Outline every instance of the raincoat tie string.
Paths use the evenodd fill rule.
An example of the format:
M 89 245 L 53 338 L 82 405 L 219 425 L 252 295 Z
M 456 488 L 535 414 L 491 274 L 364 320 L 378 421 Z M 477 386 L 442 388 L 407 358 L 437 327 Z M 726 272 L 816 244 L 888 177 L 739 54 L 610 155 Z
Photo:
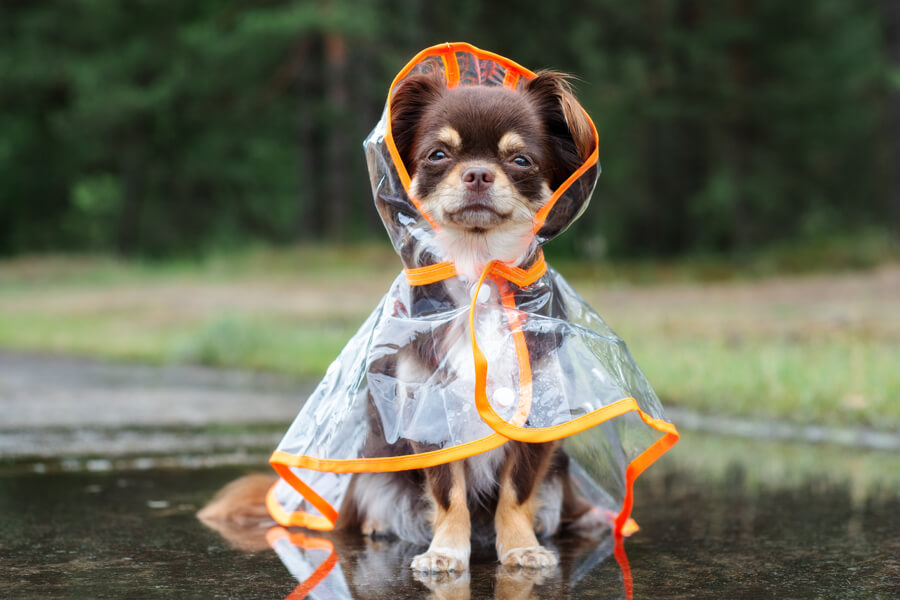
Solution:
M 489 274 L 496 277 L 501 278 L 520 287 L 525 287 L 532 284 L 542 277 L 547 271 L 547 266 L 542 249 L 538 254 L 535 262 L 531 267 L 524 269 L 495 261 L 491 262 L 486 268 L 490 267 Z M 426 285 L 449 279 L 458 275 L 452 262 L 446 261 L 416 268 L 404 268 L 407 282 L 410 286 L 419 286 Z
M 503 279 L 496 277 L 495 281 L 501 291 L 501 301 L 505 308 L 507 321 L 513 337 L 519 373 L 520 398 L 516 411 L 509 422 L 516 427 L 523 427 L 528 419 L 532 404 L 532 377 L 529 354 L 522 329 L 522 322 L 519 317 L 515 304 L 514 289 Z M 476 306 L 480 290 L 487 276 L 496 271 L 497 261 L 491 261 L 484 269 L 475 288 L 469 310 L 469 329 L 475 369 L 475 403 L 480 416 L 492 427 L 496 428 L 492 422 L 504 421 L 494 410 L 489 403 L 486 392 L 487 378 L 487 360 L 477 343 L 474 322 Z M 547 266 L 543 262 L 543 256 L 541 252 L 540 261 L 545 271 Z

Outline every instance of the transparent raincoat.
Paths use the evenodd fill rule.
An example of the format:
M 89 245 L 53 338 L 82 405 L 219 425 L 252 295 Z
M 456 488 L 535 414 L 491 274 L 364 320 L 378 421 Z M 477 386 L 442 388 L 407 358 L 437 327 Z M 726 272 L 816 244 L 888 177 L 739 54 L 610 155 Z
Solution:
M 535 74 L 503 57 L 460 43 L 439 45 L 420 52 L 394 79 L 383 116 L 364 144 L 375 203 L 404 268 L 377 307 L 334 361 L 269 460 L 282 479 L 269 492 L 268 509 L 277 523 L 326 531 L 334 527 L 353 473 L 398 471 L 433 466 L 488 451 L 509 441 L 540 442 L 561 439 L 572 460 L 572 477 L 583 495 L 604 515 L 616 536 L 629 534 L 636 526 L 630 519 L 633 480 L 679 439 L 676 430 L 665 418 L 660 402 L 622 341 L 543 258 L 542 245 L 566 229 L 586 208 L 598 174 L 596 132 L 593 153 L 552 195 L 536 216 L 530 250 L 518 265 L 495 262 L 486 266 L 478 281 L 466 281 L 449 261 L 416 265 L 412 249 L 421 244 L 435 245 L 437 227 L 409 192 L 411 179 L 397 152 L 390 129 L 390 97 L 409 74 L 437 71 L 445 76 L 448 87 L 467 85 L 501 85 L 513 90 Z M 426 379 L 406 382 L 385 365 L 430 344 L 436 358 Z M 452 296 L 472 299 L 464 305 L 454 304 Z M 446 294 L 448 285 L 465 294 Z

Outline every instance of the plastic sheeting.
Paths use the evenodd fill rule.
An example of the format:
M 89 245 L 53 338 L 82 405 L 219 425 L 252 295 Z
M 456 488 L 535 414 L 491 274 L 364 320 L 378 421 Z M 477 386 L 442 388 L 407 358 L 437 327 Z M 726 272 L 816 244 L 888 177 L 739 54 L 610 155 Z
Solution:
M 519 265 L 490 264 L 477 282 L 456 275 L 452 264 L 416 264 L 414 247 L 428 246 L 440 258 L 440 245 L 434 225 L 409 192 L 409 176 L 392 143 L 389 107 L 364 144 L 376 205 L 404 267 L 383 299 L 331 366 L 286 433 L 270 461 L 282 478 L 269 494 L 269 508 L 278 523 L 326 530 L 333 526 L 354 473 L 392 471 L 436 465 L 490 450 L 512 439 L 531 443 L 565 438 L 565 449 L 574 459 L 573 476 L 582 494 L 606 515 L 616 534 L 628 534 L 633 479 L 677 440 L 677 431 L 666 419 L 659 401 L 623 342 L 554 269 L 545 266 L 540 246 L 569 226 L 586 207 L 597 176 L 596 147 L 591 157 L 557 190 L 539 214 L 530 251 Z M 441 70 L 450 85 L 503 85 L 513 90 L 533 73 L 512 62 L 464 44 L 448 44 L 424 50 L 397 76 L 390 93 L 411 73 Z

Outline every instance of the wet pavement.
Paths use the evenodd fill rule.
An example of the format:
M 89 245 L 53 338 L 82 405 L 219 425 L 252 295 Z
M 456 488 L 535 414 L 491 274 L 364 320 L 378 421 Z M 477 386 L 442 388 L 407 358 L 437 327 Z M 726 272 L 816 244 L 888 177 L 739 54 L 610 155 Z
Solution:
M 117 426 L 60 419 L 45 427 L 12 414 L 3 391 L 14 387 L 0 365 L 0 593 L 1 598 L 287 598 L 441 598 L 900 598 L 900 460 L 896 451 L 751 439 L 682 430 L 682 442 L 637 480 L 634 516 L 642 528 L 619 548 L 608 538 L 592 542 L 560 537 L 550 542 L 561 558 L 559 568 L 548 573 L 499 570 L 491 548 L 476 549 L 469 574 L 459 578 L 416 580 L 407 564 L 422 548 L 384 540 L 372 543 L 359 536 L 331 537 L 267 527 L 219 532 L 204 526 L 194 514 L 222 486 L 250 470 L 264 470 L 269 441 L 281 430 L 279 410 L 297 410 L 293 392 L 269 381 L 258 390 L 276 409 L 265 418 L 178 419 L 170 413 L 151 419 L 152 411 L 137 407 L 134 412 L 151 416 L 130 426 L 126 401 L 118 406 Z M 227 388 L 219 398 L 253 398 L 254 382 L 242 386 L 202 370 L 187 377 L 214 378 L 197 384 L 202 402 L 219 387 Z M 121 390 L 160 386 L 158 374 L 147 379 L 121 380 Z M 170 396 L 193 393 L 180 374 L 166 381 Z M 60 443 L 60 438 L 87 429 L 101 441 Z M 16 432 L 27 436 L 33 447 L 27 452 L 17 450 Z M 96 378 L 91 384 L 73 390 L 96 390 Z M 146 445 L 158 435 L 164 437 L 157 446 Z M 21 378 L 17 394 L 27 389 Z M 68 405 L 72 414 L 87 415 Z

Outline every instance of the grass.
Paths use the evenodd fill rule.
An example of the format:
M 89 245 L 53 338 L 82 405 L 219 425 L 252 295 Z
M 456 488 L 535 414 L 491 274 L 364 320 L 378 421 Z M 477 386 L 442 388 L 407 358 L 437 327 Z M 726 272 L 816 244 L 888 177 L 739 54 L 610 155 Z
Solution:
M 748 252 L 728 254 L 697 254 L 684 258 L 664 260 L 656 259 L 608 260 L 583 261 L 564 256 L 554 258 L 552 244 L 548 251 L 554 265 L 573 279 L 598 279 L 606 281 L 623 281 L 636 284 L 657 285 L 661 283 L 714 282 L 741 280 L 755 280 L 788 275 L 807 275 L 826 271 L 832 273 L 871 269 L 887 262 L 900 263 L 900 240 L 885 231 L 868 232 L 826 236 L 774 244 Z
M 900 272 L 893 255 L 866 249 L 855 259 L 838 260 L 839 273 L 789 266 L 772 251 L 744 264 L 758 267 L 737 270 L 728 261 L 710 262 L 614 264 L 600 267 L 563 261 L 555 263 L 572 284 L 626 341 L 665 404 L 720 414 L 841 425 L 853 424 L 900 430 Z M 79 354 L 157 363 L 182 362 L 277 371 L 305 379 L 318 378 L 379 300 L 399 271 L 399 261 L 388 246 L 371 246 L 250 250 L 207 257 L 202 260 L 155 263 L 123 262 L 104 257 L 32 257 L 0 262 L 0 348 Z
M 29 257 L 0 263 L 0 348 L 77 354 L 157 363 L 178 362 L 279 371 L 307 379 L 321 375 L 397 275 L 397 259 L 390 247 L 381 246 L 358 247 L 296 248 L 287 250 L 257 249 L 235 254 L 213 255 L 202 260 L 155 263 L 118 261 L 107 257 Z
M 719 340 L 673 339 L 660 340 L 633 336 L 634 355 L 660 393 L 669 403 L 709 413 L 842 425 L 863 425 L 896 429 L 900 426 L 900 411 L 896 408 L 900 397 L 900 375 L 897 368 L 898 344 L 860 341 L 848 336 L 845 343 L 821 344 L 807 342 L 759 341 L 736 347 Z

